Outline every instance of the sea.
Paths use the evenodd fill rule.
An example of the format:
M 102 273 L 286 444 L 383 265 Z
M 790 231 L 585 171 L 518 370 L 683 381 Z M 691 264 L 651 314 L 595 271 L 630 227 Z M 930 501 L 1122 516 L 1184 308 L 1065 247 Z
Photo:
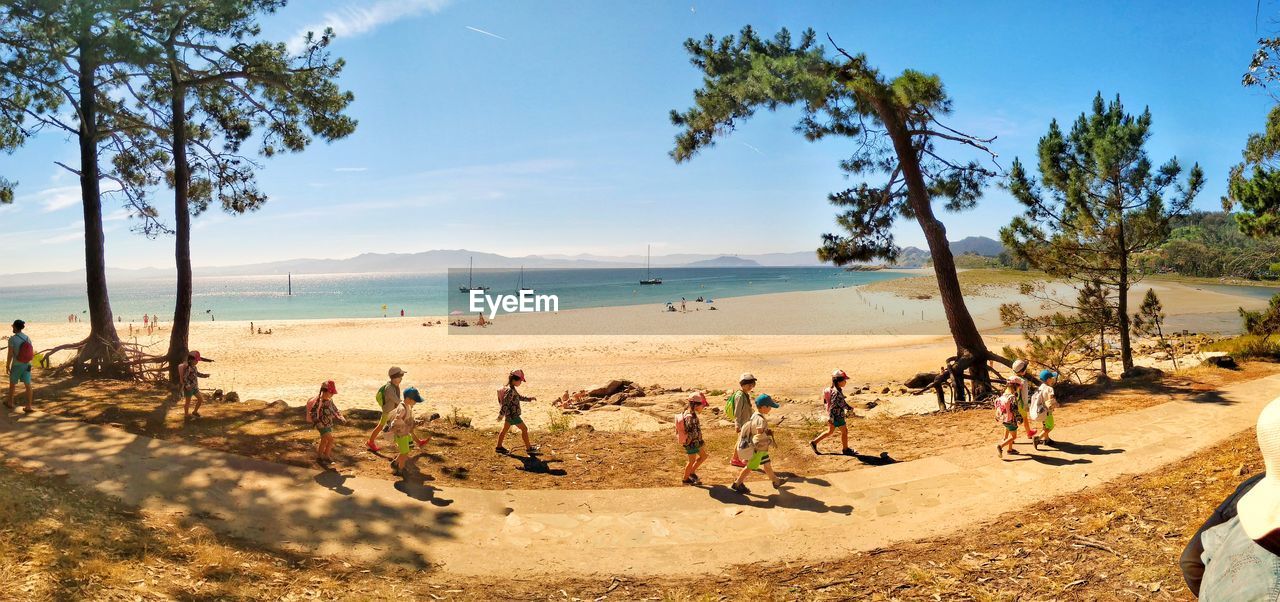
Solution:
M 458 290 L 470 280 L 475 287 L 486 286 L 490 295 L 517 294 L 522 285 L 540 295 L 556 295 L 560 310 L 644 304 L 695 303 L 714 304 L 716 299 L 760 294 L 850 287 L 912 275 L 894 271 L 852 271 L 831 267 L 724 267 L 716 268 L 655 268 L 650 275 L 663 279 L 661 285 L 640 285 L 646 273 L 643 268 L 497 270 L 452 270 L 447 274 L 366 274 L 292 275 L 292 290 L 286 275 L 194 278 L 193 320 L 267 320 L 383 317 L 388 316 L 442 316 L 452 311 L 467 313 L 468 295 Z M 65 321 L 72 313 L 88 317 L 84 283 L 49 285 L 0 287 L 0 322 L 18 318 L 33 322 Z M 143 314 L 158 315 L 165 322 L 172 320 L 175 283 L 170 280 L 134 280 L 108 283 L 113 313 L 126 322 L 141 322 Z

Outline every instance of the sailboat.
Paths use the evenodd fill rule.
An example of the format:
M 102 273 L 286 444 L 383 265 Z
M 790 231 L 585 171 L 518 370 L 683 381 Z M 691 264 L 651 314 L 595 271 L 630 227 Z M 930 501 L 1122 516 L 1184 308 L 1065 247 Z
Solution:
M 470 258 L 468 276 L 468 285 L 464 287 L 462 286 L 458 287 L 460 292 L 466 294 L 473 290 L 489 291 L 489 287 L 483 286 L 475 286 L 472 284 L 473 258 Z
M 527 287 L 524 282 L 524 271 L 523 266 L 521 266 L 519 279 L 518 284 L 518 293 L 528 292 L 533 294 L 534 290 L 530 287 Z
M 651 247 L 647 245 L 646 260 L 646 274 L 644 279 L 640 280 L 640 284 L 645 285 L 660 285 L 663 283 L 661 278 L 654 278 L 650 276 L 650 255 Z

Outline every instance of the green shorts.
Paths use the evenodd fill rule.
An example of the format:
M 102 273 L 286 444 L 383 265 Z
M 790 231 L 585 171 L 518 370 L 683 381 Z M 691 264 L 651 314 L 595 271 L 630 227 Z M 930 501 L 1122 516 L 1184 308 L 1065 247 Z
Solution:
M 521 417 L 517 416 L 518 417 L 507 417 L 504 422 L 509 426 L 517 426 L 523 424 L 523 421 Z
M 31 367 L 30 363 L 16 361 L 12 363 L 9 375 L 9 384 L 16 384 L 20 382 L 31 385 Z
M 685 446 L 684 448 L 687 455 L 695 455 L 699 454 L 703 447 L 703 444 L 695 444 L 697 445 Z
M 764 465 L 770 464 L 770 459 L 767 452 L 756 452 L 747 464 L 747 468 L 752 470 L 757 469 Z
M 1007 431 L 1012 432 L 1016 432 L 1018 427 L 1018 421 L 1012 422 L 1006 422 L 1002 424 Z
M 184 398 L 190 398 L 195 396 L 199 393 L 198 389 L 185 389 L 183 392 Z
M 838 419 L 834 418 L 830 418 L 829 422 L 833 427 L 838 428 L 842 428 L 846 426 L 846 421 L 845 417 L 841 417 Z
M 331 434 L 333 430 L 333 427 L 317 427 L 318 432 L 321 436 L 325 436 Z
M 384 411 L 381 416 L 378 423 L 377 428 L 384 428 L 390 420 L 393 411 Z
M 1054 420 L 1052 412 L 1048 412 L 1045 416 L 1043 420 L 1044 430 L 1048 431 L 1054 429 Z
M 412 437 L 411 435 L 406 435 L 402 436 L 396 436 L 394 440 L 398 450 L 401 455 L 408 455 L 410 452 L 410 445 Z

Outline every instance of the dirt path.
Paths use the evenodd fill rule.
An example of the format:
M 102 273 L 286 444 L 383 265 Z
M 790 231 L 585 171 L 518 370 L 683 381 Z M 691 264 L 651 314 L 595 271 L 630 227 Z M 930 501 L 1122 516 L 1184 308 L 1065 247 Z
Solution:
M 1094 485 L 1122 474 L 1148 472 L 1251 426 L 1262 406 L 1280 394 L 1280 374 L 1160 405 L 1073 425 L 1068 411 L 1059 416 L 1060 449 L 1032 452 L 1002 463 L 991 448 L 957 449 L 926 459 L 810 478 L 796 477 L 777 494 L 763 481 L 752 481 L 753 495 L 743 498 L 723 486 L 609 491 L 492 491 L 432 487 L 430 482 L 394 482 L 284 466 L 39 414 L 0 419 L 0 452 L 152 511 L 174 513 L 226 533 L 270 546 L 372 562 L 389 561 L 436 567 L 457 575 L 671 575 L 712 573 L 753 560 L 826 560 L 907 540 L 944 534 L 979 523 L 1009 509 Z

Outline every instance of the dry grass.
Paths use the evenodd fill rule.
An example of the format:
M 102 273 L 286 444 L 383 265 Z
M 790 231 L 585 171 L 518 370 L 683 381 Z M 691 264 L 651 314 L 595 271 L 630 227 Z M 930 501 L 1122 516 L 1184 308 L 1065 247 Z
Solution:
M 964 296 L 1004 296 L 1011 288 L 1016 289 L 1021 283 L 1042 282 L 1053 279 L 1042 272 L 1004 269 L 974 269 L 962 271 L 958 275 Z M 876 282 L 862 286 L 863 290 L 870 292 L 887 292 L 908 298 L 930 298 L 938 295 L 938 286 L 935 276 L 929 275 Z

